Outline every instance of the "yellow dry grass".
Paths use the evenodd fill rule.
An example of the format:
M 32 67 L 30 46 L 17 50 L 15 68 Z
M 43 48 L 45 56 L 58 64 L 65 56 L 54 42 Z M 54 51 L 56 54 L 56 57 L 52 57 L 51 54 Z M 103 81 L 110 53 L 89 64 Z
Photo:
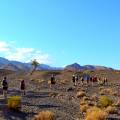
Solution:
M 107 113 L 99 108 L 95 107 L 94 107 L 92 108 L 91 108 L 87 110 L 86 119 L 84 120 L 106 120 L 106 119 L 108 115 Z
M 53 112 L 49 111 L 43 111 L 39 113 L 38 112 L 38 116 L 37 114 L 33 119 L 34 120 L 56 120 L 55 114 Z
M 83 91 L 78 91 L 76 95 L 77 98 L 80 98 L 86 96 L 86 93 Z

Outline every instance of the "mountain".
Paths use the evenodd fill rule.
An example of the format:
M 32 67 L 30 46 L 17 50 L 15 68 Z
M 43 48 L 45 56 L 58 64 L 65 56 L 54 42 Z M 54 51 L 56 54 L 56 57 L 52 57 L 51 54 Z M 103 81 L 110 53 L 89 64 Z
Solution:
M 33 69 L 33 65 L 32 67 L 31 63 L 24 63 L 17 61 L 11 61 L 7 59 L 0 57 L 0 69 L 3 69 L 15 71 L 29 71 Z M 37 70 L 61 70 L 64 68 L 56 67 L 52 67 L 48 65 L 44 64 L 40 64 L 39 66 L 38 64 Z
M 9 64 L 5 64 L 1 66 L 0 65 L 0 69 L 4 69 L 14 71 L 20 71 L 22 69 L 20 69 L 15 65 L 11 63 L 7 63 Z
M 44 64 L 42 64 L 38 65 L 37 70 L 64 70 L 62 69 L 74 71 L 89 70 L 114 70 L 111 68 L 107 68 L 109 67 L 102 66 L 88 65 L 82 66 L 77 63 L 73 63 L 75 64 L 68 65 L 64 68 L 60 67 L 52 67 L 48 65 Z M 0 69 L 3 69 L 15 71 L 29 71 L 33 69 L 33 65 L 32 67 L 31 63 L 24 63 L 17 61 L 11 61 L 7 59 L 0 57 Z
M 68 65 L 63 69 L 68 70 L 76 71 L 87 70 L 113 70 L 113 69 L 108 67 L 102 66 L 89 65 L 81 66 L 77 63 L 73 63 L 75 64 Z
M 78 63 L 74 63 L 70 65 L 68 65 L 63 69 L 68 70 L 75 71 L 84 70 L 84 67 L 79 65 Z
M 19 70 L 23 70 L 27 71 L 32 67 L 28 65 L 28 64 L 16 61 L 10 61 L 10 63 L 17 67 Z
M 10 61 L 4 58 L 0 57 L 0 66 L 3 65 L 11 63 L 10 62 Z

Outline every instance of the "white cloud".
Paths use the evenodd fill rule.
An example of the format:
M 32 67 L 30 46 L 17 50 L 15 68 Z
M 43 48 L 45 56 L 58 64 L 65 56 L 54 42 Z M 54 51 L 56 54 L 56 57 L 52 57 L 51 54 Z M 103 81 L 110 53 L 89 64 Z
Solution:
M 9 50 L 9 44 L 8 46 L 7 42 L 3 41 L 0 41 L 0 52 L 8 52 Z
M 14 46 L 16 45 L 12 45 L 15 43 L 11 44 L 10 42 L 8 43 L 4 41 L 0 41 L 0 54 L 3 54 L 5 58 L 9 59 L 10 60 L 15 60 L 23 62 L 29 62 L 34 59 L 35 59 L 40 63 L 46 64 L 50 64 L 51 63 L 51 59 L 49 55 L 40 51 L 41 50 L 37 50 L 33 48 L 19 48 Z

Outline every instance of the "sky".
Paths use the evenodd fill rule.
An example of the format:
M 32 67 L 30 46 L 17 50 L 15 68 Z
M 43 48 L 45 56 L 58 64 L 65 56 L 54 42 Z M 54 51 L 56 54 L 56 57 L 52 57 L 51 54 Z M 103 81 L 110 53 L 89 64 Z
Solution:
M 37 59 L 41 63 L 42 63 L 54 66 L 63 66 L 77 62 L 81 65 L 100 65 L 110 67 L 112 67 L 116 69 L 120 69 L 120 6 L 120 0 L 0 0 L 0 57 L 4 57 L 10 60 L 17 60 L 23 62 L 28 62 L 33 59 Z

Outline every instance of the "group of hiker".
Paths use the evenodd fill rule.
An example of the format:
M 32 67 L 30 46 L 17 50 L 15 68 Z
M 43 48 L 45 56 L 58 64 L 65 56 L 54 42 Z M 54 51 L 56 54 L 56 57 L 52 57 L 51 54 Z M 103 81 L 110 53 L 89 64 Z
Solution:
M 79 79 L 80 81 L 80 82 L 82 85 L 92 83 L 93 86 L 95 82 L 96 83 L 97 83 L 101 85 L 105 85 L 109 82 L 108 81 L 107 77 L 98 77 L 97 75 L 91 76 L 86 74 L 81 76 L 80 76 L 73 74 L 72 79 L 72 83 L 73 81 L 74 86 L 76 86 L 78 82 Z
M 80 76 L 77 74 L 73 74 L 72 77 L 72 82 L 74 86 L 78 85 L 79 82 L 81 85 L 92 83 L 93 86 L 95 82 L 96 83 L 97 83 L 101 85 L 105 85 L 109 82 L 108 81 L 106 77 L 98 77 L 97 75 L 91 76 L 86 74 L 81 76 Z M 1 82 L 2 90 L 4 98 L 7 98 L 8 86 L 8 81 L 6 75 Z M 26 81 L 22 80 L 21 79 L 20 84 L 21 95 L 25 95 L 26 93 L 25 91 L 26 87 L 25 82 Z M 55 86 L 56 80 L 55 75 L 53 74 L 52 73 L 50 80 L 50 87 L 51 89 L 54 84 Z
M 7 98 L 8 88 L 9 87 L 7 78 L 6 75 L 3 79 L 3 80 L 0 81 L 3 95 L 5 99 Z M 22 80 L 21 79 L 20 84 L 21 95 L 25 95 L 25 82 L 26 81 Z
M 73 74 L 72 77 L 72 82 L 74 86 L 78 85 L 80 82 L 81 85 L 88 84 L 86 85 L 90 84 L 94 85 L 94 83 L 96 83 L 100 85 L 107 85 L 108 81 L 107 77 L 100 77 L 96 75 L 91 76 L 87 74 L 85 74 L 81 76 L 80 76 L 77 74 Z M 53 85 L 57 82 L 56 81 L 55 75 L 52 75 L 51 78 L 50 89 L 52 86 Z

